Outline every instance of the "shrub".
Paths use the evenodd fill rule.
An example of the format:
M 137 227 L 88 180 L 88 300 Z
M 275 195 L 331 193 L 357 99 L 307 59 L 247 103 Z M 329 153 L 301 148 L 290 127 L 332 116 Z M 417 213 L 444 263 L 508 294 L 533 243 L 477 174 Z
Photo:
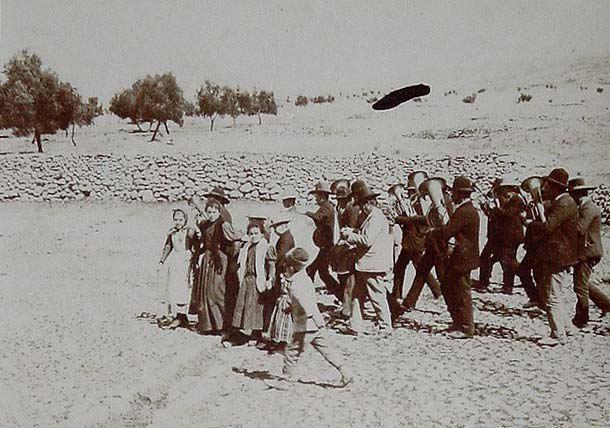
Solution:
M 471 104 L 475 102 L 477 96 L 474 92 L 472 95 L 467 96 L 462 100 L 464 103 Z
M 528 102 L 532 99 L 532 96 L 528 94 L 521 93 L 517 101 L 517 103 L 521 103 Z
M 305 106 L 307 105 L 309 101 L 307 97 L 302 95 L 298 95 L 295 101 L 295 106 Z

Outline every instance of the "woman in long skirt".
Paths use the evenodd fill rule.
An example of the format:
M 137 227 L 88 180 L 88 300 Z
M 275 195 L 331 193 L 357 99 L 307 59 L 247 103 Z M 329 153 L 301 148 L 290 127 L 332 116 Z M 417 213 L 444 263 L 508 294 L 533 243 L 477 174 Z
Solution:
M 263 328 L 263 312 L 264 306 L 261 297 L 262 293 L 272 288 L 275 272 L 275 265 L 268 241 L 263 237 L 263 224 L 255 223 L 250 223 L 247 229 L 249 240 L 242 248 L 238 260 L 238 267 L 239 287 L 232 324 L 246 339 L 261 341 L 261 332 Z
M 173 211 L 174 227 L 169 231 L 160 260 L 165 276 L 164 286 L 170 315 L 174 317 L 167 327 L 173 329 L 181 326 L 188 327 L 188 320 L 187 315 L 189 307 L 191 291 L 193 280 L 191 265 L 193 261 L 193 254 L 196 250 L 197 242 L 195 231 L 187 226 L 187 214 L 182 210 L 178 209 Z
M 193 292 L 193 305 L 196 309 L 198 316 L 197 330 L 201 333 L 215 333 L 224 329 L 226 316 L 225 311 L 226 278 L 229 259 L 233 254 L 230 248 L 238 238 L 231 224 L 222 220 L 221 215 L 220 204 L 215 200 L 210 199 L 206 204 L 205 213 L 207 218 L 199 225 L 202 235 L 204 251 L 199 270 L 198 283 Z

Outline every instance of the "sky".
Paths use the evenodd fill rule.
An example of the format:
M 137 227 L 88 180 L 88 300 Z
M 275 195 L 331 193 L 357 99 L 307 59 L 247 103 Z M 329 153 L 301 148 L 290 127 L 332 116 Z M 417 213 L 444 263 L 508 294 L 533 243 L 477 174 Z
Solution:
M 83 96 L 98 96 L 106 103 L 112 95 L 145 75 L 172 71 L 189 98 L 205 79 L 244 88 L 270 89 L 281 95 L 337 93 L 342 90 L 395 88 L 409 83 L 451 81 L 476 73 L 489 80 L 497 73 L 534 68 L 590 57 L 601 57 L 610 53 L 610 0 L 523 0 L 503 1 L 487 0 L 319 1 L 309 1 L 97 0 L 0 0 L 0 62 L 5 63 L 12 55 L 26 48 L 42 57 L 43 62 L 79 89 Z

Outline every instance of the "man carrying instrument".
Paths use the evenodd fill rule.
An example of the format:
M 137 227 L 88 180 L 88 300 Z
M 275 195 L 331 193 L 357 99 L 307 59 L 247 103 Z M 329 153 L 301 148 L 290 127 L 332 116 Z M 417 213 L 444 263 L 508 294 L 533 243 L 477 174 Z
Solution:
M 587 193 L 595 187 L 586 185 L 584 179 L 577 177 L 569 181 L 569 192 L 577 204 L 579 213 L 578 230 L 578 261 L 574 268 L 573 279 L 574 289 L 577 299 L 575 314 L 571 322 L 578 328 L 583 328 L 587 326 L 589 319 L 589 297 L 602 310 L 602 318 L 610 309 L 610 299 L 599 289 L 590 283 L 590 277 L 594 267 L 601 259 L 603 255 L 603 250 L 601 238 L 601 210 L 591 199 Z
M 540 230 L 541 251 L 545 255 L 542 266 L 541 296 L 545 305 L 548 320 L 551 332 L 550 337 L 542 339 L 539 344 L 543 346 L 552 346 L 565 343 L 570 330 L 563 295 L 564 289 L 569 279 L 568 272 L 569 267 L 575 265 L 578 261 L 577 247 L 579 214 L 577 205 L 573 198 L 567 193 L 568 187 L 568 172 L 562 168 L 556 168 L 543 180 L 542 195 L 549 205 L 545 211 L 545 221 L 534 222 L 533 225 Z
M 447 225 L 432 232 L 448 242 L 451 238 L 455 238 L 456 244 L 448 260 L 445 272 L 441 280 L 441 290 L 452 319 L 452 324 L 449 330 L 453 331 L 452 338 L 472 338 L 474 334 L 474 324 L 471 291 L 471 271 L 479 267 L 479 235 L 480 221 L 478 213 L 470 200 L 470 196 L 473 191 L 472 183 L 467 177 L 459 176 L 454 179 L 451 194 L 452 199 L 455 204 L 455 210 Z
M 517 249 L 524 239 L 523 230 L 523 221 L 521 214 L 524 208 L 524 202 L 517 193 L 519 185 L 505 180 L 499 183 L 495 182 L 494 201 L 481 205 L 483 212 L 488 216 L 488 239 L 480 257 L 480 271 L 478 289 L 483 290 L 488 288 L 494 262 L 499 261 L 503 270 L 503 282 L 502 293 L 507 294 L 512 294 L 515 276 L 519 265 L 516 258 Z
M 404 310 L 414 310 L 426 280 L 430 286 L 429 280 L 432 268 L 435 268 L 436 274 L 439 279 L 443 277 L 448 251 L 447 242 L 430 232 L 430 227 L 437 228 L 441 227 L 447 223 L 450 215 L 453 211 L 453 205 L 449 195 L 445 192 L 448 188 L 444 179 L 437 177 L 425 180 L 420 186 L 419 190 L 421 197 L 429 197 L 431 204 L 426 216 L 427 222 L 429 227 L 426 232 L 424 244 L 425 251 L 415 267 L 416 273 L 411 286 L 402 304 Z M 432 291 L 435 298 L 440 297 L 440 285 L 438 288 L 431 286 Z
M 524 239 L 524 248 L 526 252 L 518 267 L 517 274 L 521 281 L 522 286 L 529 300 L 522 308 L 527 309 L 537 307 L 544 310 L 544 305 L 541 298 L 540 292 L 542 277 L 541 267 L 544 256 L 540 251 L 540 239 L 539 232 L 533 224 L 534 221 L 544 221 L 544 208 L 542 204 L 542 197 L 541 192 L 543 177 L 533 176 L 524 180 L 521 185 L 521 188 L 530 195 L 531 199 L 526 205 L 526 219 L 523 221 L 526 227 Z
M 417 190 L 414 183 L 409 183 L 407 201 L 404 200 L 402 184 L 394 184 L 388 189 L 388 193 L 394 197 L 394 206 L 396 214 L 395 221 L 401 228 L 402 232 L 401 250 L 394 266 L 394 285 L 390 303 L 393 317 L 397 317 L 400 313 L 402 303 L 404 277 L 407 266 L 411 261 L 416 269 L 424 254 L 426 234 L 430 227 L 427 216 L 423 215 L 423 210 L 417 195 Z M 426 280 L 436 298 L 441 297 L 440 286 L 430 270 L 427 275 Z

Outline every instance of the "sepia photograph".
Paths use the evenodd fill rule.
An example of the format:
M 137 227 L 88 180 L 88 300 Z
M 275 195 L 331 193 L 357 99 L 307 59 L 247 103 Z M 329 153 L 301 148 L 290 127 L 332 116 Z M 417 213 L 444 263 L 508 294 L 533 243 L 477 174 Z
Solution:
M 0 0 L 0 428 L 274 427 L 610 427 L 610 13 L 608 0 L 409 0 L 353 1 L 237 0 Z

